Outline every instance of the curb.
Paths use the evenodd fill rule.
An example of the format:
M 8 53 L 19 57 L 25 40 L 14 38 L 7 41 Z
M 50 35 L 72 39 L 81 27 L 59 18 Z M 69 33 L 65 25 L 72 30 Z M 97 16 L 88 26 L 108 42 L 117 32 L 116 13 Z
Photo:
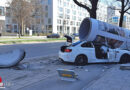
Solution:
M 46 43 L 52 43 L 61 42 L 65 42 L 65 40 L 60 40 L 62 41 L 58 40 L 60 41 L 49 41 L 37 42 L 25 42 L 19 43 L 15 43 L 15 45 L 23 44 L 38 44 L 41 43 L 39 44 Z M 7 45 L 14 45 L 13 43 L 11 44 L 4 44 L 0 43 L 0 46 Z
M 130 70 L 130 63 L 126 63 L 128 64 L 121 64 L 120 67 L 121 70 Z

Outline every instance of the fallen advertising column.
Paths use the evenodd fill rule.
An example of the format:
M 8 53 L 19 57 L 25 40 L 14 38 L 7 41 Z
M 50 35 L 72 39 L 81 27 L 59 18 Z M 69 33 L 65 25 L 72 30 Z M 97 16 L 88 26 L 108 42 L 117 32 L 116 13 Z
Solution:
M 11 67 L 16 65 L 21 61 L 24 59 L 25 55 L 25 51 L 21 49 L 17 49 L 13 50 L 9 52 L 2 54 L 0 54 L 0 67 L 5 67 L 3 68 L 7 67 Z
M 79 37 L 81 41 L 90 41 L 99 43 L 103 44 L 102 43 L 106 44 L 112 48 L 118 48 L 130 50 L 130 30 L 116 26 L 109 24 L 105 22 L 100 21 L 95 19 L 89 18 L 85 18 L 82 22 L 80 26 L 79 33 Z

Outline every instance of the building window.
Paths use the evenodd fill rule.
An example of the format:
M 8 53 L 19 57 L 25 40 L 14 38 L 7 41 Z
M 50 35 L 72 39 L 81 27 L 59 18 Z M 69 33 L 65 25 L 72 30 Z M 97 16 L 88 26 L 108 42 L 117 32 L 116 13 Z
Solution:
M 65 15 L 65 19 L 70 19 L 70 15 Z
M 45 10 L 48 11 L 48 6 L 45 6 Z
M 71 28 L 67 27 L 67 34 L 69 34 L 70 29 Z
M 45 15 L 45 17 L 48 17 L 48 12 L 46 12 Z
M 18 30 L 18 26 L 16 25 L 14 25 L 14 32 L 17 32 Z
M 113 17 L 112 20 L 112 22 L 117 23 L 118 23 L 118 17 Z
M 63 18 L 63 14 L 59 14 L 58 16 L 59 18 Z
M 66 7 L 66 2 L 64 2 L 64 6 Z
M 8 32 L 11 32 L 12 28 L 12 26 L 10 25 L 6 25 L 6 28 Z
M 58 19 L 57 22 L 59 24 L 61 24 L 61 20 Z
M 51 18 L 48 19 L 48 24 L 51 24 Z
M 75 20 L 76 20 L 76 16 L 72 16 L 72 19 Z
M 4 16 L 4 7 L 0 7 L 0 16 Z
M 76 11 L 72 10 L 74 11 L 72 11 L 73 15 L 76 15 Z
M 66 13 L 69 14 L 70 14 L 70 9 L 66 9 Z
M 10 8 L 8 6 L 6 9 L 6 17 L 10 17 L 11 16 L 10 13 Z
M 51 4 L 51 0 L 48 0 L 48 4 Z
M 63 8 L 61 7 L 59 7 L 59 11 L 62 12 L 63 12 Z
M 48 30 L 52 30 L 52 25 L 48 25 Z

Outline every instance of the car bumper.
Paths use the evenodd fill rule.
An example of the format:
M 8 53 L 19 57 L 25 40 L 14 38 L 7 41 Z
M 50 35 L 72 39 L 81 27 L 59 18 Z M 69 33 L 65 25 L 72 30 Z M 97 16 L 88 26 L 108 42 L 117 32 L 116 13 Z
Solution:
M 71 53 L 62 52 L 60 50 L 59 54 L 59 57 L 62 61 L 67 62 L 72 62 L 72 64 L 75 60 L 73 57 Z

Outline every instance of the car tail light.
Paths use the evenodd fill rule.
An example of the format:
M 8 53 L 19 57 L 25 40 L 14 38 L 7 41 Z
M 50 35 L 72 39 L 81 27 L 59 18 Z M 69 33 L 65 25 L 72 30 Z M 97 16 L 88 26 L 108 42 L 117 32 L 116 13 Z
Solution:
M 65 52 L 71 52 L 73 50 L 71 49 L 65 49 Z

